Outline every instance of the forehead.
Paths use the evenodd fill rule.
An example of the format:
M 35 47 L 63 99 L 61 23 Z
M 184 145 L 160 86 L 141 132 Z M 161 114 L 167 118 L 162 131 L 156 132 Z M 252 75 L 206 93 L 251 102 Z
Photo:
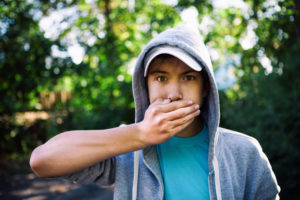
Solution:
M 157 70 L 168 71 L 193 71 L 197 72 L 191 68 L 186 64 L 179 59 L 171 55 L 166 54 L 162 54 L 154 58 L 149 67 L 149 73 L 150 73 Z

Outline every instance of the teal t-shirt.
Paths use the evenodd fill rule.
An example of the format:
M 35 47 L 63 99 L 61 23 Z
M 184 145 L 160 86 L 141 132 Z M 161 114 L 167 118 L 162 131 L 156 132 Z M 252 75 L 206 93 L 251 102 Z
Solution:
M 209 171 L 208 166 L 208 155 L 209 139 L 207 127 L 205 125 L 200 133 L 191 137 L 177 137 L 175 136 L 166 142 L 157 146 L 157 152 L 162 174 L 163 177 L 165 194 L 164 199 L 167 200 L 181 200 L 185 199 L 194 200 L 209 200 L 208 175 Z

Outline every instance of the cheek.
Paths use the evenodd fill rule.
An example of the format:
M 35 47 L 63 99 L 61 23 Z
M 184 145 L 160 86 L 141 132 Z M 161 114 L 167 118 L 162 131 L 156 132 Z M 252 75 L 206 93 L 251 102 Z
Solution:
M 159 98 L 164 98 L 164 94 L 163 96 L 162 93 L 161 89 L 155 87 L 151 87 L 149 88 L 148 86 L 148 90 L 149 102 L 152 103 Z
M 167 94 L 164 90 L 163 88 L 159 87 L 158 86 L 154 84 L 149 84 L 148 82 L 148 92 L 149 100 L 150 104 L 154 102 L 156 100 L 160 98 L 167 98 Z
M 203 97 L 203 89 L 201 83 L 199 84 L 200 83 L 195 84 L 197 83 L 193 84 L 191 84 L 186 87 L 182 88 L 183 94 L 184 99 L 188 100 L 192 100 L 194 102 L 198 104 L 201 104 Z

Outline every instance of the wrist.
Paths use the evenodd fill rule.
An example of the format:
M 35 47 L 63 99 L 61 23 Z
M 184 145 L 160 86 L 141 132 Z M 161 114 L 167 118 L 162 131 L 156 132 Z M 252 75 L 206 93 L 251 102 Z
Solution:
M 148 135 L 146 131 L 145 127 L 142 121 L 140 122 L 139 122 L 133 125 L 135 126 L 137 131 L 136 132 L 136 140 L 138 144 L 141 148 L 144 148 L 150 145 L 152 145 L 148 142 L 147 138 L 147 134 Z

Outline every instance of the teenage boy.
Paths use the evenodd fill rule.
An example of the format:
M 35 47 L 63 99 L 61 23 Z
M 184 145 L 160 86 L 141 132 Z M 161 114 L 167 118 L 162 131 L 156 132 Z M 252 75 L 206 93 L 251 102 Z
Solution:
M 135 101 L 136 123 L 106 130 L 70 131 L 58 135 L 53 138 L 33 151 L 30 162 L 32 168 L 36 174 L 42 177 L 54 177 L 63 176 L 73 181 L 86 183 L 93 182 L 103 185 L 114 185 L 114 199 L 167 199 L 259 199 L 278 199 L 279 187 L 268 160 L 257 141 L 251 137 L 219 127 L 220 114 L 218 92 L 215 82 L 211 62 L 206 49 L 198 33 L 181 26 L 165 31 L 150 41 L 139 56 L 133 77 L 133 92 Z

